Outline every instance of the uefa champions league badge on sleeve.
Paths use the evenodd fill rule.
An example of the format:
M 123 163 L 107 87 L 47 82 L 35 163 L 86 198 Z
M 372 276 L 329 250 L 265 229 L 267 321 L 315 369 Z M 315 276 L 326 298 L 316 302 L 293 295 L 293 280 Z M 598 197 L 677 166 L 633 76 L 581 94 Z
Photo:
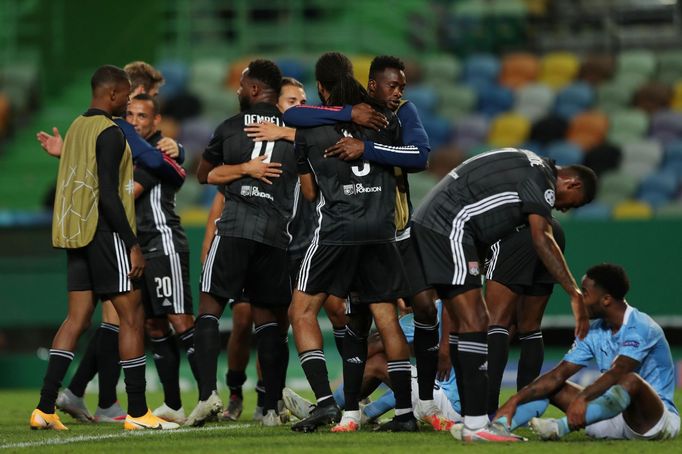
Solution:
M 547 203 L 552 207 L 554 207 L 555 201 L 555 194 L 554 190 L 550 189 L 547 189 L 544 193 L 544 197 Z

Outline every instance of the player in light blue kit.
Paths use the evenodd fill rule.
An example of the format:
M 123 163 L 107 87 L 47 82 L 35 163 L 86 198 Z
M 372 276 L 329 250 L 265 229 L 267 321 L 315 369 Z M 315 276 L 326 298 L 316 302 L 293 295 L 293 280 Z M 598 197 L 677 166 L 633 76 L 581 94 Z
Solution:
M 530 421 L 531 428 L 543 439 L 558 439 L 570 432 L 584 428 L 590 437 L 606 439 L 664 439 L 676 437 L 680 428 L 679 413 L 673 402 L 674 386 L 674 367 L 669 346 L 661 327 L 647 315 L 628 305 L 624 298 L 629 288 L 629 280 L 622 267 L 611 264 L 600 264 L 589 269 L 582 281 L 584 300 L 590 318 L 594 320 L 585 339 L 577 340 L 559 365 L 521 390 L 499 409 L 492 424 L 507 426 L 512 430 Z M 583 389 L 566 380 L 589 363 L 592 359 L 603 373 L 594 383 Z M 550 402 L 565 412 L 566 416 L 559 419 L 539 419 Z

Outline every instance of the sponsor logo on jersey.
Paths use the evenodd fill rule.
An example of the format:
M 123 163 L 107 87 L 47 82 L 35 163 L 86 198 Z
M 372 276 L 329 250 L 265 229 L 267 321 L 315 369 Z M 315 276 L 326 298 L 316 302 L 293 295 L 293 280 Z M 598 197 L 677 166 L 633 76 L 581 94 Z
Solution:
M 555 194 L 554 190 L 550 189 L 547 189 L 544 193 L 544 197 L 546 201 L 550 206 L 550 207 L 554 207 L 555 201 Z
M 382 186 L 365 186 L 361 183 L 354 184 L 356 185 L 351 184 L 343 185 L 344 195 L 348 195 L 348 196 L 357 194 L 372 193 L 377 193 L 382 191 Z
M 478 276 L 480 273 L 479 267 L 479 263 L 475 261 L 473 262 L 468 262 L 468 269 L 469 273 L 473 276 Z
M 640 344 L 638 341 L 634 340 L 625 340 L 622 345 L 625 347 L 632 347 L 637 348 L 641 345 Z
M 257 197 L 264 198 L 269 200 L 274 201 L 274 199 L 272 195 L 268 193 L 261 191 L 258 187 L 254 186 L 241 186 L 240 195 L 246 197 Z

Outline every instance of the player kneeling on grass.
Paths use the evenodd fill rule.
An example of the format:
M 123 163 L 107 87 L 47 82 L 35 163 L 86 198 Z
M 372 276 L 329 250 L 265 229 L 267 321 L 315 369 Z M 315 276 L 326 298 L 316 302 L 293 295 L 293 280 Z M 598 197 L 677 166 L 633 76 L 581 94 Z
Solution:
M 586 309 L 593 322 L 585 339 L 576 341 L 559 365 L 533 382 L 511 398 L 498 410 L 492 424 L 512 430 L 528 422 L 541 439 L 556 440 L 571 432 L 584 428 L 590 437 L 605 439 L 664 439 L 676 437 L 680 428 L 679 413 L 673 402 L 675 372 L 669 345 L 660 326 L 647 315 L 628 305 L 624 298 L 629 288 L 629 280 L 624 270 L 619 266 L 611 264 L 600 264 L 589 269 L 581 282 Z M 593 359 L 603 373 L 593 384 L 583 389 L 566 380 L 586 365 Z M 565 412 L 566 416 L 559 419 L 540 419 L 550 402 Z

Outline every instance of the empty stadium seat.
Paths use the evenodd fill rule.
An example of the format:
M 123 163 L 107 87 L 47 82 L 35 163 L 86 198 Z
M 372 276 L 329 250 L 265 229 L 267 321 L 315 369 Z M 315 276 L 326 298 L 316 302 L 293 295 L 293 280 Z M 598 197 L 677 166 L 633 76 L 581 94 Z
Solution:
M 488 134 L 489 120 L 484 115 L 474 115 L 470 116 L 464 117 L 455 122 L 455 145 L 466 152 L 472 148 L 485 142 Z
M 609 126 L 608 140 L 618 145 L 624 145 L 631 142 L 639 140 L 644 137 L 647 132 L 648 126 L 648 118 L 644 112 L 636 109 L 623 109 L 612 112 L 609 118 L 610 123 Z
M 677 79 L 679 80 L 674 86 L 673 94 L 673 98 L 671 102 L 671 108 L 677 111 L 682 111 L 682 80 Z
M 669 85 L 654 81 L 646 83 L 638 88 L 635 92 L 633 98 L 633 105 L 637 108 L 646 112 L 651 115 L 659 111 L 668 109 L 672 98 L 672 89 Z
M 585 58 L 580 68 L 578 78 L 594 86 L 599 85 L 611 79 L 615 71 L 615 60 L 612 55 L 598 54 L 591 54 Z
M 653 218 L 653 209 L 648 203 L 641 201 L 626 200 L 616 205 L 613 210 L 613 218 L 622 220 L 627 219 L 639 219 L 644 220 Z
M 470 87 L 466 85 L 459 85 L 451 84 L 449 85 L 435 86 L 439 99 L 437 111 L 440 116 L 450 119 L 459 118 L 468 114 L 472 111 L 476 104 L 476 92 Z
M 433 114 L 438 104 L 438 99 L 437 94 L 433 87 L 425 85 L 409 85 L 404 92 L 404 97 L 414 103 L 421 115 Z
M 657 112 L 651 117 L 650 136 L 663 144 L 676 141 L 682 138 L 682 112 L 666 110 Z
M 665 162 L 680 161 L 682 162 L 682 139 L 680 140 L 670 141 L 664 144 L 664 156 Z
M 511 53 L 503 56 L 499 79 L 499 83 L 504 86 L 513 89 L 519 88 L 526 84 L 537 80 L 540 69 L 539 59 L 533 54 L 527 53 Z
M 664 83 L 672 85 L 682 77 L 682 51 L 678 50 L 671 50 L 659 52 L 657 56 L 658 62 L 658 71 L 656 77 L 656 79 Z
M 462 74 L 462 81 L 475 89 L 486 88 L 493 84 L 496 84 L 500 69 L 500 62 L 494 55 L 488 54 L 474 54 L 467 58 L 464 62 Z
M 663 219 L 673 218 L 678 219 L 682 218 L 682 202 L 678 201 L 677 202 L 668 204 L 662 206 L 657 208 L 655 212 L 655 217 Z
M 501 113 L 509 111 L 512 107 L 514 102 L 513 92 L 507 88 L 497 85 L 493 85 L 487 88 L 479 90 L 477 94 L 477 111 L 489 117 L 493 117 Z
M 364 55 L 351 56 L 350 58 L 353 65 L 353 72 L 356 79 L 363 87 L 367 86 L 369 75 L 369 70 L 373 57 Z
M 532 121 L 536 121 L 545 116 L 552 106 L 554 101 L 554 93 L 547 85 L 540 83 L 532 83 L 524 86 L 516 91 L 515 111 L 523 115 Z
M 639 180 L 629 175 L 614 171 L 606 173 L 600 177 L 598 189 L 598 193 L 596 199 L 601 203 L 612 206 L 633 196 L 638 188 Z
M 631 78 L 621 76 L 603 84 L 598 87 L 598 105 L 600 109 L 606 112 L 611 112 L 625 107 L 630 105 L 633 99 L 636 88 L 639 86 L 640 82 Z
M 591 108 L 594 102 L 594 91 L 590 85 L 584 82 L 579 81 L 571 84 L 562 89 L 557 95 L 554 108 L 554 112 L 565 119 L 569 119 L 581 112 Z
M 312 74 L 312 70 L 313 66 L 307 61 L 305 59 L 293 57 L 284 57 L 274 60 L 280 69 L 283 76 L 295 78 L 302 83 L 305 84 L 311 81 L 314 77 Z
M 229 62 L 229 69 L 226 84 L 230 89 L 237 90 L 239 86 L 240 81 L 242 72 L 249 64 L 253 59 L 250 55 L 236 60 Z
M 567 139 L 572 142 L 577 144 L 584 150 L 588 151 L 604 142 L 608 132 L 608 118 L 603 112 L 595 111 L 586 111 L 574 116 L 570 121 L 567 134 Z
M 171 98 L 185 91 L 188 84 L 189 76 L 189 68 L 185 63 L 178 61 L 163 61 L 155 67 L 164 75 L 165 83 L 160 89 L 159 94 L 162 98 L 167 99 Z
M 578 58 L 575 54 L 568 52 L 554 52 L 546 54 L 542 59 L 541 68 L 540 81 L 552 88 L 556 90 L 561 88 L 570 83 L 574 80 L 578 72 L 580 65 Z
M 643 50 L 625 50 L 620 53 L 617 60 L 617 77 L 621 75 L 626 75 L 630 76 L 637 75 L 640 81 L 646 81 L 652 77 L 656 69 L 656 58 L 654 52 L 641 49 Z
M 546 153 L 548 157 L 556 161 L 557 165 L 573 165 L 582 163 L 584 156 L 580 147 L 573 143 L 566 141 L 560 141 L 562 142 L 551 143 L 546 149 Z
M 528 137 L 530 130 L 530 121 L 524 116 L 514 113 L 508 113 L 497 116 L 492 122 L 488 138 L 488 143 L 495 147 L 512 147 L 521 145 Z
M 605 220 L 611 218 L 612 208 L 610 205 L 594 201 L 592 203 L 573 210 L 572 216 L 574 219 L 587 220 Z
M 660 143 L 654 140 L 643 140 L 626 143 L 622 146 L 623 164 L 636 162 L 645 163 L 650 165 L 656 167 L 662 162 L 663 154 L 663 149 Z
M 442 54 L 441 55 L 428 57 L 422 60 L 422 66 L 424 81 L 429 84 L 450 85 L 455 83 L 460 74 L 461 66 L 457 58 L 452 55 Z
M 449 121 L 441 117 L 433 115 L 423 114 L 422 116 L 422 120 L 432 148 L 432 150 L 448 142 L 452 137 L 453 133 L 453 129 Z

